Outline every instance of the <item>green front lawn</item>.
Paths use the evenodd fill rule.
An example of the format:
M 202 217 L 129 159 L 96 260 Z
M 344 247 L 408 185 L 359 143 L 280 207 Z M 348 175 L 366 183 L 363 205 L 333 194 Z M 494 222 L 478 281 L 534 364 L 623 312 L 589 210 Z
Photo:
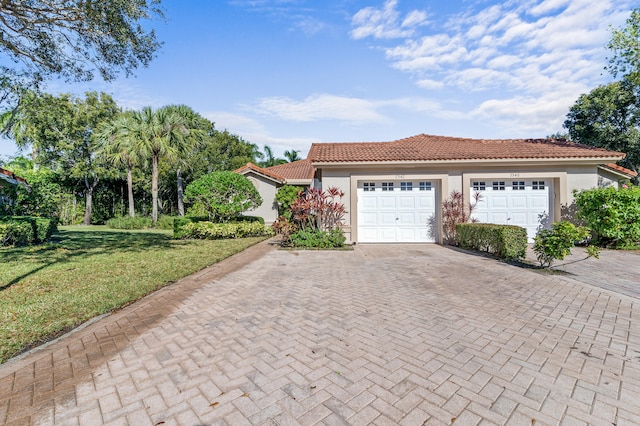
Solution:
M 265 239 L 261 237 L 227 240 L 172 240 L 170 231 L 151 230 L 137 231 L 114 230 L 99 226 L 83 227 L 82 226 L 61 227 L 54 237 L 54 242 L 39 246 L 0 249 L 0 364 L 23 350 L 46 340 L 91 318 L 123 306 L 183 277 L 187 276 Z

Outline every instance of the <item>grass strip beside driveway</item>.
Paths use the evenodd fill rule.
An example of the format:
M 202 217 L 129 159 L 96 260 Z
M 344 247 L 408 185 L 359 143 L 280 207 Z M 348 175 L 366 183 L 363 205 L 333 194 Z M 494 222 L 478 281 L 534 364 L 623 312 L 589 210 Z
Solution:
M 170 231 L 151 230 L 139 231 L 114 230 L 98 226 L 61 227 L 51 243 L 39 246 L 0 249 L 0 363 L 28 348 L 35 346 L 96 316 L 124 306 L 168 284 L 198 271 L 263 240 L 259 237 L 230 240 L 172 240 Z

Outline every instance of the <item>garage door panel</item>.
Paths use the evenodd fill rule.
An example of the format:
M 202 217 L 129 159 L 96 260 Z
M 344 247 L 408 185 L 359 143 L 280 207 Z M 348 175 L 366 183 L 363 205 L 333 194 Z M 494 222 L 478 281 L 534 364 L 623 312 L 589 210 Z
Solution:
M 509 219 L 508 221 L 510 225 L 515 225 L 525 227 L 529 224 L 529 217 L 530 217 L 529 213 L 525 212 L 511 212 L 509 215 Z
M 488 199 L 488 207 L 492 209 L 494 209 L 507 208 L 508 204 L 508 200 L 507 196 L 503 193 L 501 194 L 492 194 L 491 198 Z
M 361 208 L 364 210 L 377 210 L 378 206 L 378 198 L 370 196 L 365 196 L 361 198 L 361 204 L 362 202 Z
M 379 228 L 378 231 L 378 239 L 382 242 L 396 242 L 396 229 L 394 228 Z
M 548 194 L 539 194 L 541 195 L 535 194 L 537 195 L 532 195 L 529 197 L 530 203 L 530 207 L 535 209 L 544 208 L 546 209 L 548 205 Z
M 416 216 L 415 212 L 411 211 L 409 212 L 398 212 L 397 217 L 397 225 L 401 226 L 408 225 L 412 226 L 417 224 L 416 221 Z
M 435 209 L 435 198 L 432 196 L 425 196 L 421 194 L 417 197 L 416 198 L 417 208 L 422 210 L 422 209 L 431 211 Z
M 357 242 L 430 242 L 435 240 L 429 231 L 429 219 L 435 215 L 435 190 L 423 190 L 432 187 L 431 183 L 421 185 L 419 181 L 394 181 L 394 191 L 365 191 L 363 187 L 359 186 L 357 194 L 358 222 Z M 383 188 L 382 182 L 376 182 L 375 187 L 379 189 Z
M 416 197 L 412 195 L 400 195 L 402 196 L 398 196 L 398 209 L 407 209 L 414 210 L 416 207 Z
M 371 213 L 367 212 L 362 212 L 360 218 L 361 223 L 363 226 L 367 226 L 374 225 L 378 222 L 378 213 L 374 212 Z
M 513 209 L 526 209 L 527 207 L 527 199 L 528 199 L 527 195 L 523 194 L 519 195 L 511 195 L 509 198 L 509 207 Z
M 377 216 L 377 223 L 384 226 L 385 225 L 389 226 L 390 225 L 394 225 L 395 227 L 396 221 L 396 217 L 397 217 L 395 212 L 380 212 Z
M 505 190 L 496 190 L 488 185 L 485 190 L 481 191 L 482 198 L 477 204 L 473 216 L 483 223 L 507 224 L 521 226 L 527 230 L 529 242 L 533 242 L 534 237 L 540 228 L 540 215 L 549 216 L 552 205 L 550 196 L 553 192 L 552 186 L 548 180 L 536 180 L 536 182 L 545 181 L 546 184 L 541 190 L 539 186 L 534 190 L 533 180 L 524 180 L 524 186 L 520 185 L 518 190 L 514 190 L 515 186 L 507 185 Z M 491 179 L 478 179 L 478 181 L 491 181 Z M 471 194 L 475 193 L 472 182 Z M 545 220 L 545 226 L 549 221 Z
M 502 212 L 498 211 L 500 212 L 489 212 L 488 214 L 489 220 L 490 218 L 489 223 L 504 224 L 508 224 L 509 214 L 506 212 Z
M 397 202 L 396 197 L 392 195 L 384 194 L 385 195 L 381 195 L 378 199 L 378 203 L 377 207 L 378 209 L 387 210 L 395 210 Z

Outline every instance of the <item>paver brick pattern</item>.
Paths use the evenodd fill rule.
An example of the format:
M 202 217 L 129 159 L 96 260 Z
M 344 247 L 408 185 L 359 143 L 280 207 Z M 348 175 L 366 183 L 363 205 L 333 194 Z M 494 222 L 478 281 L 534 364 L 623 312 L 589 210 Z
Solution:
M 248 264 L 225 275 L 204 272 L 172 286 L 36 353 L 0 368 L 0 424 L 121 425 L 314 425 L 396 425 L 636 425 L 640 423 L 640 315 L 637 299 L 582 283 L 569 276 L 544 274 L 434 245 L 361 245 L 350 251 L 265 251 L 264 246 L 239 258 Z

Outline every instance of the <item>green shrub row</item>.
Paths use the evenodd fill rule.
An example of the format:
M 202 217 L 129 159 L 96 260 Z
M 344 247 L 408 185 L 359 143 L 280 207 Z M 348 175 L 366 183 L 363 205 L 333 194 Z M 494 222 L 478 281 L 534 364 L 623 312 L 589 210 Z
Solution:
M 0 217 L 0 246 L 9 246 L 13 245 L 18 246 L 30 244 L 35 244 L 48 241 L 57 229 L 57 220 L 54 218 L 30 217 L 26 216 Z
M 526 255 L 527 245 L 527 230 L 521 227 L 510 225 L 487 224 L 481 223 L 466 223 L 456 225 L 457 239 L 458 246 L 468 249 L 487 252 L 492 254 L 501 259 L 510 260 L 524 259 Z
M 194 223 L 205 222 L 212 223 L 207 216 L 187 216 L 183 217 L 175 217 L 172 224 L 173 230 L 173 236 L 175 239 L 194 238 L 198 238 L 189 235 L 189 231 L 187 230 L 186 225 Z M 262 217 L 252 216 L 239 216 L 233 221 L 225 223 L 228 224 L 253 223 L 258 223 L 264 227 L 264 220 Z
M 120 217 L 116 217 L 109 219 L 106 223 L 107 227 L 115 229 L 135 230 L 142 229 L 147 229 L 152 227 L 152 218 L 145 216 L 137 216 L 133 217 L 127 216 L 122 216 Z M 157 229 L 172 230 L 174 226 L 174 219 L 178 219 L 171 216 L 160 216 L 155 227 Z
M 338 248 L 343 247 L 346 239 L 342 230 L 337 228 L 330 231 L 314 230 L 310 229 L 300 230 L 290 235 L 290 242 L 293 247 L 306 248 Z
M 273 231 L 258 221 L 250 222 L 222 223 L 215 223 L 203 221 L 191 222 L 184 225 L 180 228 L 179 238 L 206 239 L 229 239 L 260 236 L 268 236 L 273 235 Z M 174 238 L 177 238 L 174 232 Z

